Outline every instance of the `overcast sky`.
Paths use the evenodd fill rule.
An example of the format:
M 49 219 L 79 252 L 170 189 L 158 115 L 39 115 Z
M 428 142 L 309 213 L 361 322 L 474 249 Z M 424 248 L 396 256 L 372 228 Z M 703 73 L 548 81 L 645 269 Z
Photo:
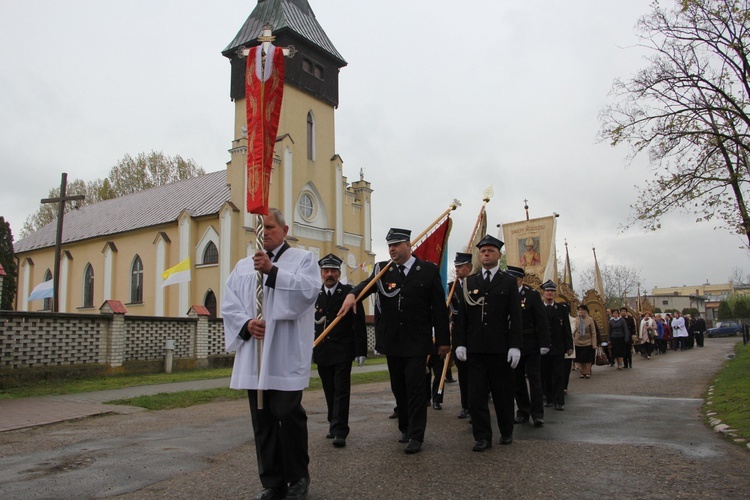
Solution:
M 646 65 L 643 51 L 635 47 L 634 23 L 649 10 L 650 0 L 599 0 L 499 2 L 495 0 L 381 0 L 375 1 L 309 0 L 320 24 L 348 63 L 340 72 L 340 105 L 336 115 L 336 148 L 350 182 L 359 179 L 360 168 L 373 188 L 373 244 L 379 259 L 387 258 L 384 238 L 390 226 L 409 228 L 417 235 L 457 197 L 464 205 L 455 212 L 450 252 L 463 250 L 480 209 L 483 189 L 491 185 L 496 194 L 487 207 L 490 227 L 524 218 L 524 199 L 528 199 L 532 219 L 558 212 L 558 254 L 563 260 L 565 239 L 577 273 L 593 265 L 593 246 L 601 265 L 624 265 L 640 271 L 644 288 L 726 282 L 736 267 L 749 274 L 750 263 L 743 239 L 709 223 L 695 224 L 695 216 L 680 214 L 666 218 L 663 230 L 649 233 L 637 228 L 622 232 L 636 198 L 636 187 L 651 177 L 645 157 L 628 167 L 625 160 L 628 149 L 597 142 L 598 118 L 615 77 L 626 78 Z M 25 221 L 66 171 L 70 180 L 103 178 L 121 157 L 156 150 L 193 159 L 208 172 L 224 169 L 231 144 L 234 107 L 229 97 L 230 64 L 221 54 L 257 3 L 253 0 L 130 0 L 126 2 L 107 0 L 0 0 L 0 169 L 0 214 L 9 220 L 16 239 Z

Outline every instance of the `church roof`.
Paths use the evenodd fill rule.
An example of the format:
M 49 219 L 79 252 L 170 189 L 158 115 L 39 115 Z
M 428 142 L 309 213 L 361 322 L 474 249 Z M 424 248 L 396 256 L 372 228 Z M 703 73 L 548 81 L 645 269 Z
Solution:
M 64 213 L 63 243 L 70 243 L 87 239 L 112 235 L 134 230 L 175 222 L 181 213 L 185 210 L 194 217 L 216 214 L 226 202 L 230 201 L 230 190 L 227 184 L 226 169 L 160 186 L 117 198 L 103 201 Z M 57 223 L 56 220 L 14 243 L 14 251 L 17 253 L 55 246 Z
M 223 52 L 224 56 L 231 57 L 231 53 L 241 46 L 248 46 L 257 45 L 257 39 L 265 23 L 270 23 L 273 27 L 274 34 L 286 29 L 292 31 L 324 50 L 344 65 L 348 64 L 336 49 L 318 22 L 307 0 L 259 0 L 257 5 L 235 37 Z

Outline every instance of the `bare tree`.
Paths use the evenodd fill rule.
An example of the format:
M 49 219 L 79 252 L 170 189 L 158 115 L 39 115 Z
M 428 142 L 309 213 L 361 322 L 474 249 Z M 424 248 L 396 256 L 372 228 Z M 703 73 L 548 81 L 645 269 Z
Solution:
M 172 182 L 202 175 L 206 172 L 191 159 L 184 160 L 181 156 L 170 157 L 161 152 L 152 152 L 148 154 L 140 153 L 134 158 L 127 154 L 111 169 L 107 178 L 88 182 L 78 179 L 69 182 L 67 186 L 67 195 L 85 195 L 85 200 L 79 205 L 66 204 L 66 212 L 83 205 L 87 205 L 137 192 Z M 39 210 L 27 217 L 19 236 L 23 237 L 55 220 L 57 216 L 57 207 L 53 204 L 40 204 Z M 60 187 L 50 189 L 48 197 L 53 198 L 59 196 Z
M 610 265 L 600 266 L 600 272 L 605 295 L 605 302 L 608 307 L 619 307 L 622 303 L 624 297 L 635 296 L 638 292 L 639 283 L 643 282 L 640 275 L 640 271 L 630 267 L 619 265 L 614 266 Z M 595 268 L 593 266 L 584 270 L 581 274 L 579 291 L 582 296 L 588 290 L 595 288 Z
M 738 267 L 732 268 L 732 272 L 728 279 L 730 283 L 736 285 L 740 285 L 745 283 L 747 277 L 743 270 Z
M 630 160 L 643 151 L 648 152 L 655 178 L 642 188 L 628 227 L 638 224 L 652 231 L 660 228 L 662 216 L 677 209 L 694 213 L 699 221 L 715 220 L 721 226 L 746 236 L 750 244 L 750 214 L 746 200 L 750 171 L 748 152 L 750 148 L 750 117 L 747 110 L 750 97 L 750 0 L 679 0 L 674 10 L 665 11 L 654 1 L 652 12 L 640 19 L 636 29 L 642 46 L 652 52 L 648 66 L 626 81 L 616 80 L 611 93 L 619 101 L 602 109 L 600 137 L 614 145 L 626 143 L 631 147 Z

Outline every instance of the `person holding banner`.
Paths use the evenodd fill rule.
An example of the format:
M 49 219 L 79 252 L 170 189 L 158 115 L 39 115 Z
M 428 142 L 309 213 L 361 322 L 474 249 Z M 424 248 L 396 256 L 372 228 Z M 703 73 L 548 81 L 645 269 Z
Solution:
M 227 281 L 221 307 L 224 322 L 226 351 L 236 351 L 230 387 L 248 391 L 260 479 L 264 489 L 255 499 L 307 498 L 309 484 L 307 416 L 301 403 L 303 391 L 309 384 L 314 325 L 314 307 L 321 285 L 320 273 L 313 253 L 289 246 L 285 241 L 288 229 L 281 211 L 271 208 L 264 220 L 263 251 L 258 251 L 238 262 Z M 262 319 L 257 318 L 255 296 L 258 270 L 264 278 L 264 298 Z M 263 340 L 262 355 L 258 357 L 257 346 Z M 258 402 L 259 392 L 262 396 L 262 406 Z
M 513 442 L 515 384 L 514 371 L 520 360 L 522 343 L 522 323 L 521 302 L 516 280 L 498 268 L 503 242 L 487 233 L 478 244 L 482 268 L 480 272 L 466 278 L 461 291 L 463 299 L 454 324 L 453 339 L 457 359 L 467 362 L 469 377 L 470 409 L 475 443 L 473 451 L 482 452 L 492 447 L 492 428 L 487 396 L 491 395 L 501 436 L 500 445 L 509 445 Z
M 357 285 L 347 296 L 338 315 L 346 314 L 355 307 L 359 293 L 365 291 L 364 297 L 376 292 L 375 332 L 376 336 L 375 350 L 386 355 L 392 389 L 398 410 L 398 425 L 401 435 L 399 442 L 407 444 L 403 451 L 407 454 L 419 453 L 424 439 L 427 418 L 425 384 L 425 370 L 427 358 L 433 351 L 433 330 L 438 354 L 443 359 L 450 349 L 449 319 L 444 290 L 438 266 L 412 256 L 409 230 L 392 228 L 386 238 L 392 263 L 384 262 L 377 263 L 373 275 Z M 367 288 L 383 267 L 389 265 L 388 269 L 373 287 Z

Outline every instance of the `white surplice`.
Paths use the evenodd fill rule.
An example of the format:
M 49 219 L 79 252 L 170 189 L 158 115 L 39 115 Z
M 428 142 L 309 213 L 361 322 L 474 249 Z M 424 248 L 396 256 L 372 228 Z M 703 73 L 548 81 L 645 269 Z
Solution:
M 221 305 L 225 334 L 226 352 L 236 351 L 230 387 L 236 389 L 254 389 L 291 391 L 302 390 L 309 385 L 310 368 L 314 335 L 314 307 L 321 285 L 320 273 L 313 252 L 288 247 L 274 264 L 278 269 L 274 288 L 264 287 L 263 316 L 266 324 L 260 373 L 258 369 L 257 340 L 253 338 L 244 342 L 238 335 L 248 320 L 256 317 L 255 302 L 257 272 L 254 268 L 252 256 L 239 261 L 227 281 Z

